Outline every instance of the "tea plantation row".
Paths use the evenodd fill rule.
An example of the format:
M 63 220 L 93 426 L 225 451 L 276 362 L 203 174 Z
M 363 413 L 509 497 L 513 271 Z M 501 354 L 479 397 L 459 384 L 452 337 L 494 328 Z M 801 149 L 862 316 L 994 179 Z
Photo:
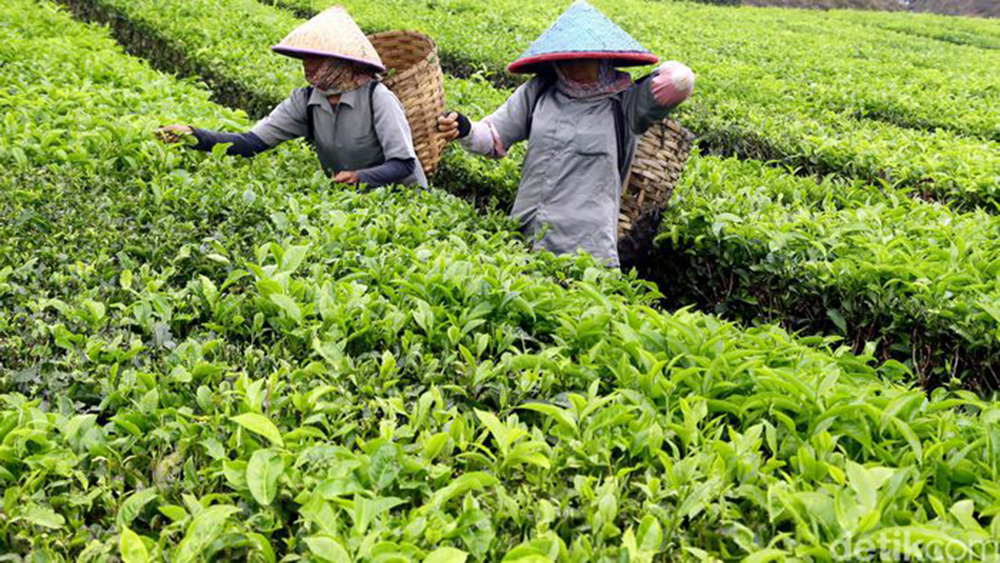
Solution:
M 779 160 L 811 173 L 837 175 L 895 187 L 906 187 L 966 209 L 981 204 L 992 210 L 1000 192 L 1000 94 L 994 86 L 1000 78 L 1000 52 L 887 32 L 820 12 L 709 6 L 682 2 L 653 2 L 596 0 L 595 4 L 661 57 L 681 59 L 698 72 L 698 95 L 678 113 L 682 121 L 700 136 L 699 145 L 713 152 L 762 160 Z M 446 58 L 462 63 L 462 70 L 479 67 L 493 76 L 503 76 L 503 69 L 565 8 L 561 3 L 471 0 L 442 0 L 423 4 L 397 0 L 376 3 L 348 0 L 343 4 L 368 29 L 414 28 L 435 36 Z M 327 6 L 323 0 L 272 0 L 305 16 Z M 875 21 L 888 16 L 865 11 L 864 16 Z
M 76 23 L 46 2 L 7 0 L 0 5 L 0 74 L 5 112 L 34 108 L 47 119 L 5 118 L 0 136 L 0 210 L 17 221 L 5 223 L 0 256 L 0 341 L 5 343 L 0 405 L 0 550 L 53 561 L 233 559 L 582 561 L 705 558 L 860 555 L 861 539 L 898 547 L 933 542 L 954 549 L 983 549 L 997 532 L 996 408 L 966 393 L 925 392 L 893 381 L 900 373 L 771 328 L 741 330 L 710 317 L 686 312 L 664 314 L 642 305 L 655 296 L 637 282 L 606 271 L 590 262 L 527 252 L 499 216 L 483 216 L 451 195 L 382 190 L 363 194 L 328 186 L 304 150 L 292 146 L 257 162 L 187 153 L 151 140 L 154 125 L 196 114 L 205 125 L 247 126 L 243 117 L 211 105 L 197 86 L 165 78 L 122 54 L 103 30 Z
M 875 18 L 867 17 L 863 11 L 831 11 L 827 16 L 869 26 L 876 29 L 888 30 L 898 33 L 925 37 L 949 43 L 995 50 L 1000 49 L 1000 27 L 993 21 L 983 18 L 959 18 L 930 14 L 903 14 L 883 13 Z
M 730 159 L 704 158 L 695 155 L 664 227 L 664 235 L 647 273 L 662 284 L 673 304 L 697 304 L 745 321 L 783 322 L 787 327 L 848 336 L 859 351 L 866 341 L 877 341 L 879 356 L 908 363 L 922 381 L 936 384 L 957 376 L 976 387 L 995 388 L 1000 352 L 996 337 L 998 320 L 995 253 L 998 221 L 982 211 L 963 213 L 846 181 L 820 183 Z M 128 43 L 164 64 L 177 64 L 161 58 L 163 51 L 143 47 L 152 41 L 165 44 L 184 61 L 173 68 L 198 73 L 224 92 L 227 84 L 243 84 L 248 94 L 233 101 L 242 107 L 264 108 L 301 82 L 297 63 L 261 49 L 302 21 L 286 12 L 248 0 L 173 0 L 169 1 L 73 0 L 77 10 L 111 21 L 135 41 Z M 519 154 L 498 165 L 453 152 L 438 183 L 458 193 L 508 204 L 515 188 Z M 506 94 L 480 82 L 450 78 L 447 83 L 451 106 L 480 116 L 500 104 Z M 215 19 L 218 10 L 240 15 L 239 29 Z

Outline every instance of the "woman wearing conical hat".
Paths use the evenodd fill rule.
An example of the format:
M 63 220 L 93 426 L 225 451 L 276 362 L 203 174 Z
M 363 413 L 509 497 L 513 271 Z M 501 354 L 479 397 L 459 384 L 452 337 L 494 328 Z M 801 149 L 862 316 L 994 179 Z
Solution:
M 519 87 L 501 108 L 476 124 L 454 112 L 438 119 L 438 126 L 450 139 L 458 138 L 468 151 L 500 159 L 513 144 L 526 140 L 529 144 L 512 213 L 536 245 L 558 254 L 583 250 L 613 266 L 618 266 L 617 230 L 622 184 L 628 172 L 639 137 L 691 94 L 695 77 L 689 68 L 678 62 L 664 63 L 649 76 L 636 83 L 617 67 L 655 63 L 658 59 L 591 5 L 578 0 L 507 69 L 514 73 L 536 73 L 535 77 Z
M 208 150 L 218 143 L 231 143 L 228 154 L 252 156 L 288 140 L 303 137 L 313 144 L 323 167 L 336 183 L 376 185 L 399 184 L 427 186 L 427 182 L 413 146 L 410 128 L 399 100 L 388 88 L 378 82 L 378 74 L 385 69 L 374 47 L 343 8 L 333 7 L 321 13 L 291 32 L 273 50 L 284 55 L 301 59 L 309 87 L 297 89 L 249 132 L 227 133 L 199 129 L 184 125 L 172 125 L 159 130 L 160 137 L 173 143 L 193 135 L 195 149 Z

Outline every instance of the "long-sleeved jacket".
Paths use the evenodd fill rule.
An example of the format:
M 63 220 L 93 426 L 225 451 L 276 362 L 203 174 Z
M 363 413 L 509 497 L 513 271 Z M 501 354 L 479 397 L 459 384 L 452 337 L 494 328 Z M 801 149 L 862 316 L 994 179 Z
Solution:
M 658 72 L 617 94 L 590 99 L 573 98 L 560 91 L 557 83 L 539 75 L 517 89 L 504 105 L 474 127 L 474 133 L 462 142 L 469 150 L 500 158 L 512 145 L 525 140 L 529 142 L 512 216 L 520 222 L 525 233 L 540 247 L 560 254 L 583 250 L 612 266 L 618 266 L 617 228 L 623 179 L 631 163 L 638 139 L 649 127 L 663 119 L 677 103 L 663 103 L 653 88 Z M 616 126 L 616 112 L 621 123 Z M 656 90 L 664 87 L 657 82 Z

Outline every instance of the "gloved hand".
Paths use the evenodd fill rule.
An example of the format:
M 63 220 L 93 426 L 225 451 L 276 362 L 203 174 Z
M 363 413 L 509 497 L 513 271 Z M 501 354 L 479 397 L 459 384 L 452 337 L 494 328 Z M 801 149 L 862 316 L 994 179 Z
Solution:
M 452 112 L 443 114 L 437 118 L 437 130 L 445 135 L 449 141 L 458 138 L 463 138 L 469 135 L 472 126 L 470 120 L 465 116 L 457 112 Z
M 675 61 L 667 61 L 660 66 L 658 75 L 653 78 L 652 85 L 652 91 L 656 102 L 662 106 L 675 106 L 686 100 L 691 94 L 694 88 L 695 76 L 691 69 L 682 63 Z
M 157 138 L 164 142 L 171 143 L 191 142 L 190 140 L 193 136 L 193 129 L 186 125 L 175 124 L 162 127 L 156 131 Z

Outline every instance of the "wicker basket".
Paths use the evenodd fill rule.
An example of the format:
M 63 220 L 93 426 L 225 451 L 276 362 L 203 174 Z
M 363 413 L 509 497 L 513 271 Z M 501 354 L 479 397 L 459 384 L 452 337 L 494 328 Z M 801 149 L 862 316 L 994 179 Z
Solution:
M 675 121 L 668 119 L 654 126 L 640 138 L 629 174 L 623 186 L 620 212 L 618 224 L 619 253 L 622 265 L 639 263 L 651 246 L 652 239 L 658 230 L 662 212 L 668 203 L 677 182 L 682 172 L 694 141 L 694 135 Z
M 440 65 L 435 43 L 427 36 L 411 31 L 389 31 L 368 36 L 388 71 L 383 83 L 400 99 L 412 131 L 414 147 L 427 178 L 432 177 L 438 166 L 446 140 L 436 132 L 436 118 L 445 111 L 443 75 Z

